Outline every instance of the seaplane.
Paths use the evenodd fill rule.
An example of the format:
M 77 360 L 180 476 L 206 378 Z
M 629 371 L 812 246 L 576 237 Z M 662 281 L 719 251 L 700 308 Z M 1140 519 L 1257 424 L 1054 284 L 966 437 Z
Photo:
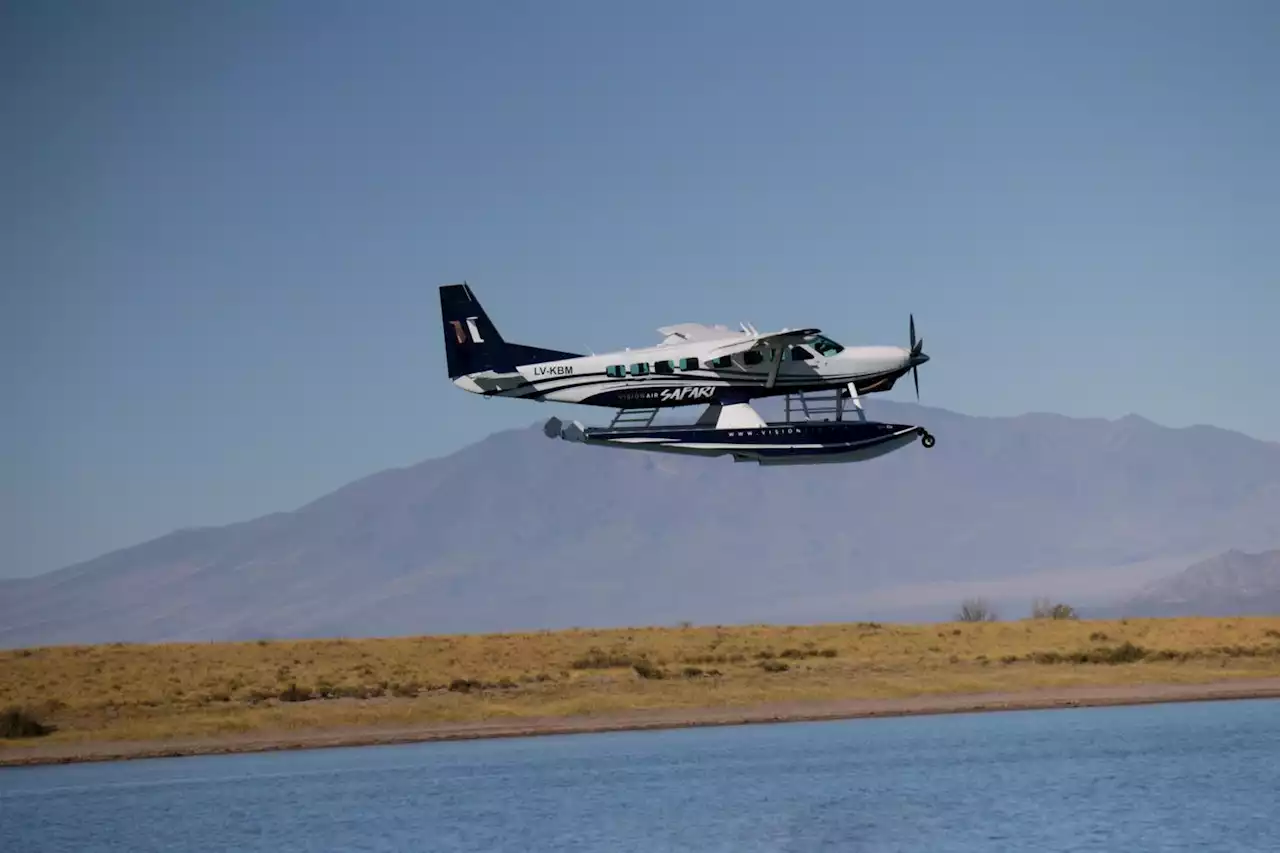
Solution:
M 910 371 L 919 398 L 918 367 L 930 360 L 916 334 L 913 314 L 909 318 L 909 346 L 843 346 L 815 327 L 762 333 L 744 322 L 736 332 L 725 326 L 684 323 L 658 328 L 663 340 L 652 346 L 588 354 L 510 343 L 503 338 L 466 282 L 439 287 L 447 367 L 450 380 L 459 388 L 483 396 L 606 407 L 617 410 L 608 427 L 588 427 L 552 416 L 543 427 L 546 436 L 583 444 L 706 456 L 731 456 L 735 462 L 786 465 L 861 461 L 881 456 L 919 440 L 926 449 L 934 446 L 935 438 L 922 426 L 869 421 L 863 410 L 861 395 L 886 391 Z M 693 424 L 653 424 L 662 410 L 702 404 L 706 409 Z M 785 420 L 766 422 L 751 405 L 751 400 L 785 396 Z

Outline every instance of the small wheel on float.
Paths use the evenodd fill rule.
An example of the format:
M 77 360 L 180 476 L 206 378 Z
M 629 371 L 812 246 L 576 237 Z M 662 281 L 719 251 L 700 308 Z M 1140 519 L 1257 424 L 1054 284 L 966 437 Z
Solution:
M 925 432 L 921 439 L 922 443 L 925 448 L 930 448 L 935 445 L 936 441 L 935 437 L 932 434 Z

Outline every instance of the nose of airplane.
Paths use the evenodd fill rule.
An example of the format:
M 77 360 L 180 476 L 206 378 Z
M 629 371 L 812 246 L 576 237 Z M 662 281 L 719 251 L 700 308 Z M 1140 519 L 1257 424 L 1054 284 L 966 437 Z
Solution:
M 910 367 L 912 355 L 910 351 L 904 348 L 895 346 L 863 346 L 846 348 L 837 358 L 850 362 L 856 362 L 856 369 L 864 371 L 891 371 L 905 366 Z
M 912 368 L 929 361 L 930 357 L 922 351 L 914 350 L 904 347 L 892 347 L 893 355 L 892 360 L 895 366 L 907 368 Z

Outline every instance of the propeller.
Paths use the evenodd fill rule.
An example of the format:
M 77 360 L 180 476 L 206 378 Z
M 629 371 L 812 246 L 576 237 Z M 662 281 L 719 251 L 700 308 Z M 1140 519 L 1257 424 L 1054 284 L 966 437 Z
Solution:
M 928 356 L 922 354 L 923 338 L 917 340 L 913 313 L 909 317 L 909 327 L 910 349 L 913 377 L 917 399 L 919 400 L 919 392 L 918 365 L 928 360 Z

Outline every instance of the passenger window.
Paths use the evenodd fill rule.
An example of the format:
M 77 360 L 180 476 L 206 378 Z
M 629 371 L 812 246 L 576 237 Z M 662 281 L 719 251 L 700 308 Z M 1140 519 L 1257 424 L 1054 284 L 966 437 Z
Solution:
M 639 363 L 630 365 L 630 374 L 633 376 L 638 376 L 647 375 L 649 372 L 649 365 L 645 363 Z
M 793 345 L 788 350 L 788 355 L 791 360 L 796 360 L 800 361 L 807 360 L 811 360 L 813 357 L 809 351 L 802 347 L 797 345 Z
M 763 354 L 757 350 L 750 350 L 743 353 L 743 363 L 747 366 L 760 364 L 763 360 Z
M 730 367 L 732 363 L 731 356 L 726 355 L 714 359 L 708 364 L 715 369 L 722 369 Z
M 699 360 L 695 357 L 691 358 L 685 358 L 680 360 L 679 366 L 681 370 L 696 370 L 699 366 Z
M 673 361 L 669 360 L 656 362 L 653 366 L 655 372 L 661 374 L 672 374 L 674 371 Z
M 605 373 L 608 377 L 620 378 L 625 375 L 625 368 L 621 365 L 613 365 L 606 368 Z

